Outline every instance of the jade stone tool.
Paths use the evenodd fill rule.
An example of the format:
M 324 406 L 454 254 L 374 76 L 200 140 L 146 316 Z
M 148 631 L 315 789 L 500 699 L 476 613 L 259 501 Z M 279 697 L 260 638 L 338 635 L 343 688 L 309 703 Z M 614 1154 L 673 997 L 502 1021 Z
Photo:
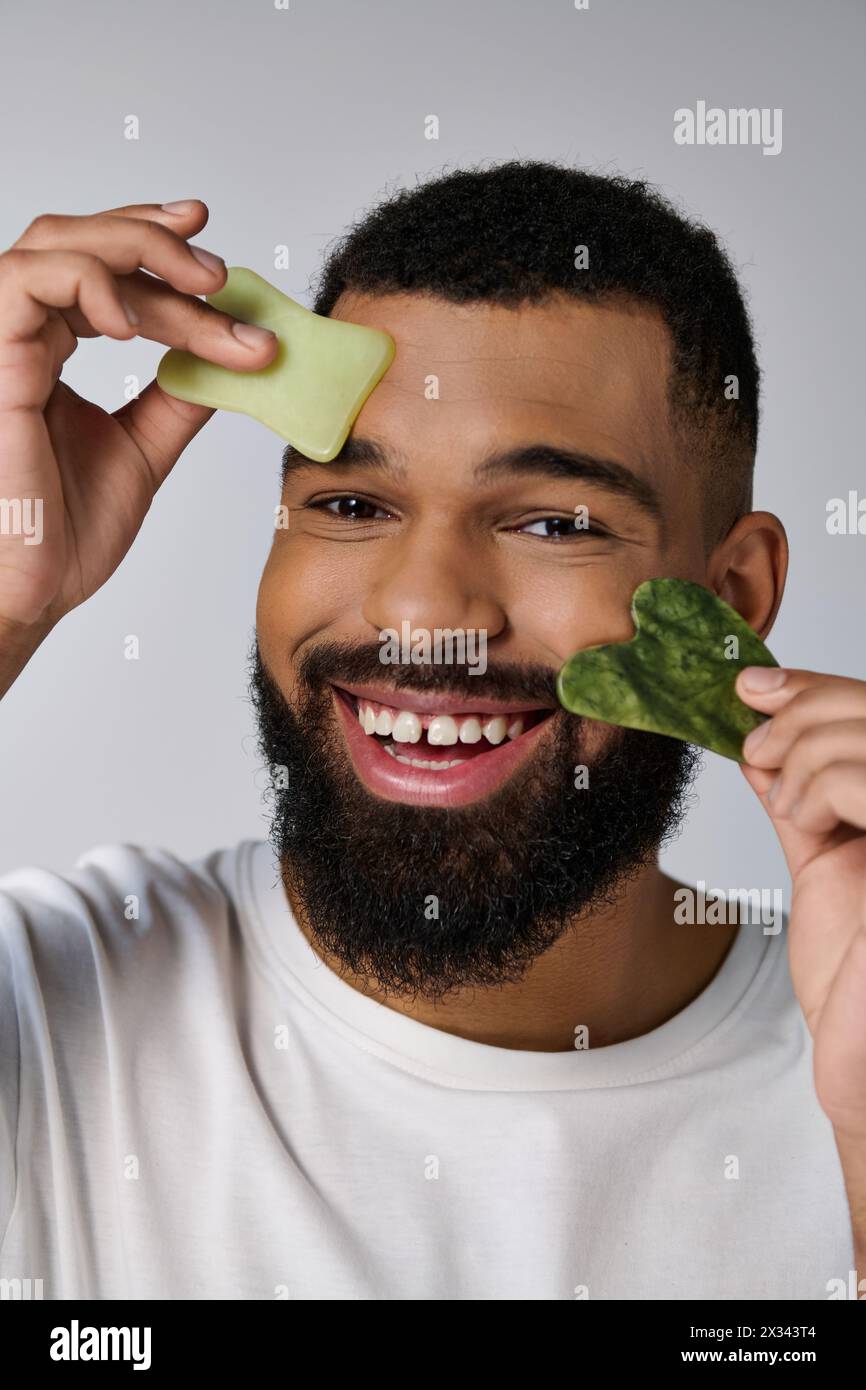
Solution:
M 778 664 L 754 631 L 734 609 L 701 585 L 679 579 L 661 578 L 643 582 L 633 593 L 631 612 L 637 633 L 630 641 L 582 649 L 566 662 L 556 679 L 559 701 L 568 711 L 615 725 L 663 734 L 710 749 L 742 763 L 742 740 L 767 717 L 743 703 L 733 689 L 739 671 L 748 665 L 774 666 Z
M 289 298 L 252 270 L 233 266 L 222 289 L 206 297 L 208 304 L 241 320 L 273 330 L 280 342 L 271 364 L 255 372 L 237 372 L 178 349 L 170 349 L 159 362 L 156 379 L 166 392 L 185 401 L 251 415 L 315 462 L 328 462 L 339 453 L 364 402 L 390 366 L 395 353 L 394 339 L 383 331 L 315 314 Z

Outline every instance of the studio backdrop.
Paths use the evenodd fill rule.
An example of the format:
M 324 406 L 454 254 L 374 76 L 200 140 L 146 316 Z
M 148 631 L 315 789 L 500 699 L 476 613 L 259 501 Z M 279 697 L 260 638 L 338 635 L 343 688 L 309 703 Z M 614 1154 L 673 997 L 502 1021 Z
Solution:
M 249 266 L 305 305 L 327 245 L 382 194 L 438 170 L 514 158 L 550 159 L 652 181 L 679 207 L 718 231 L 748 295 L 764 377 L 754 506 L 781 515 L 793 556 L 786 596 L 768 645 L 782 664 L 866 677 L 866 533 L 827 524 L 837 498 L 851 511 L 866 492 L 862 408 L 864 36 L 866 12 L 860 0 L 663 0 L 540 0 L 439 0 L 433 5 L 345 0 L 212 0 L 205 5 L 41 1 L 3 5 L 0 75 L 4 152 L 0 244 L 7 248 L 40 212 L 83 214 L 130 203 L 198 197 L 208 203 L 211 219 L 195 240 L 234 265 Z M 267 832 L 266 776 L 257 753 L 246 675 L 258 581 L 270 544 L 279 488 L 280 438 L 246 416 L 217 413 L 180 458 L 121 567 L 95 597 L 61 621 L 3 701 L 0 736 L 3 791 L 0 872 L 34 862 L 64 872 L 90 846 L 117 841 L 163 846 L 186 858 Z M 662 861 L 677 878 L 724 888 L 788 883 L 783 859 L 770 825 L 735 764 L 707 753 L 687 824 Z M 110 410 L 152 379 L 163 348 L 139 339 L 84 341 L 62 372 L 71 387 Z M 760 113 L 744 138 L 719 140 L 712 111 Z

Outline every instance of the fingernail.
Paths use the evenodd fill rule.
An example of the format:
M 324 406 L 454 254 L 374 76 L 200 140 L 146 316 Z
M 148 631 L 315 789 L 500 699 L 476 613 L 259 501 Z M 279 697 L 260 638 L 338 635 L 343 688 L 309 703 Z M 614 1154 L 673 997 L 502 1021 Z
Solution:
M 195 258 L 210 271 L 220 273 L 225 269 L 225 263 L 223 259 L 216 255 L 198 246 L 190 245 L 189 249 Z
M 251 348 L 260 348 L 273 340 L 276 335 L 269 330 L 249 323 L 235 321 L 232 325 L 232 333 L 245 345 Z
M 136 311 L 128 301 L 121 297 L 121 303 L 128 321 L 132 326 L 136 325 L 140 322 L 140 318 Z
M 773 721 L 768 719 L 763 722 L 747 736 L 744 742 L 742 751 L 748 760 L 751 755 L 766 737 Z
M 787 677 L 787 672 L 777 667 L 766 667 L 753 666 L 744 668 L 741 674 L 743 683 L 746 688 L 757 691 L 766 691 L 778 688 L 784 683 Z
M 196 200 L 176 200 L 161 205 L 162 210 L 178 215 L 189 214 L 196 206 Z
M 781 780 L 781 776 L 778 776 L 773 782 L 767 792 L 767 798 L 770 803 L 772 803 L 779 789 Z

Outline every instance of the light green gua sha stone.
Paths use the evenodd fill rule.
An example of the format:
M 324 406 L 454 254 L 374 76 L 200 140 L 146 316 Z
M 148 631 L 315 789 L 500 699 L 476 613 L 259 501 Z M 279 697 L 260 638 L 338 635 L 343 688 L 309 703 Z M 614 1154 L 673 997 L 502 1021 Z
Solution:
M 383 331 L 315 314 L 288 297 L 252 270 L 233 266 L 222 289 L 206 297 L 210 305 L 244 321 L 271 329 L 280 341 L 274 361 L 256 372 L 238 372 L 210 362 L 182 350 L 170 349 L 158 364 L 157 381 L 166 392 L 185 401 L 251 415 L 315 462 L 329 462 L 339 453 L 361 408 L 394 359 L 395 340 Z

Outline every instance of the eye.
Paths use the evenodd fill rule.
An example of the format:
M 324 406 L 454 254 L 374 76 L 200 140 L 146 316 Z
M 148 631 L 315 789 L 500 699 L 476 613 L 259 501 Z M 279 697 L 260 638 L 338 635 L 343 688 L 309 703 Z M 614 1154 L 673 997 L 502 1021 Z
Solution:
M 355 495 L 346 494 L 323 499 L 308 504 L 314 509 L 321 510 L 339 518 L 351 521 L 377 519 L 377 512 L 380 516 L 387 517 L 391 514 L 369 500 Z
M 606 534 L 597 528 L 589 526 L 578 525 L 573 516 L 563 516 L 551 515 L 520 526 L 516 529 L 526 534 L 532 534 L 545 539 L 556 540 L 567 540 L 586 534 L 601 535 Z

